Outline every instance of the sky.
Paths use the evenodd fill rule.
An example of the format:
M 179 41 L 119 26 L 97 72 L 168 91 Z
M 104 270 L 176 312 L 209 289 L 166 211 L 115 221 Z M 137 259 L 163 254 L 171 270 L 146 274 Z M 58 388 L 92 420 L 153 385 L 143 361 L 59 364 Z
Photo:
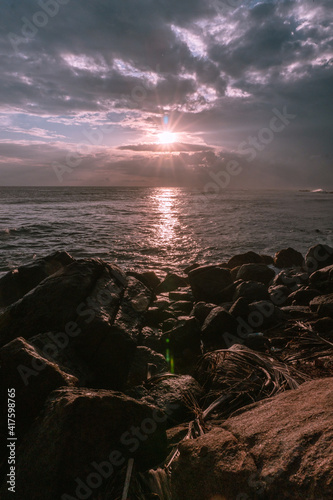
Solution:
M 333 98 L 333 1 L 326 0 L 2 0 L 0 6 L 0 186 L 45 186 L 205 186 L 213 182 L 229 188 L 248 188 L 333 189 L 333 140 L 332 136 Z

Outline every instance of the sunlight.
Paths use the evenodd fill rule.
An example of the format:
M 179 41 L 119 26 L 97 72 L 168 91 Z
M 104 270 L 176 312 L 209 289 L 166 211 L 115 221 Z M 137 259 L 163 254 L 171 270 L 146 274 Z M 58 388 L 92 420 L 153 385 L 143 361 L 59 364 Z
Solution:
M 172 132 L 166 131 L 159 133 L 157 137 L 158 137 L 158 143 L 161 144 L 171 144 L 177 141 L 177 134 Z

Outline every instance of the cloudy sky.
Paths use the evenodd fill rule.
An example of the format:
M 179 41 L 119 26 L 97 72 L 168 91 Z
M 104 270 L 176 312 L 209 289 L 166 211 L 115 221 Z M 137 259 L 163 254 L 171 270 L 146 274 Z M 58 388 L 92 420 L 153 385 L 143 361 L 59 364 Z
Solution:
M 333 2 L 329 0 L 26 0 L 2 0 L 0 7 L 0 185 L 203 185 L 215 176 L 220 179 L 231 176 L 230 188 L 246 187 L 333 188 L 333 147 L 332 132 L 333 100 Z

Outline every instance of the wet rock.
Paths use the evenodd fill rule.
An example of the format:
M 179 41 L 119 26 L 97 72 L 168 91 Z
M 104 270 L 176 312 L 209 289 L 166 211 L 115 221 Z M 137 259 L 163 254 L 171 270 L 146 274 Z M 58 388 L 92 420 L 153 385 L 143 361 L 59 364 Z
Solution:
M 43 258 L 37 259 L 26 265 L 17 268 L 4 275 L 0 280 L 0 307 L 5 307 L 15 302 L 21 298 L 27 293 L 38 285 L 42 281 L 49 276 L 62 269 L 73 262 L 75 260 L 66 252 L 57 251 Z
M 302 254 L 294 249 L 289 247 L 289 248 L 281 250 L 275 254 L 274 263 L 276 267 L 281 269 L 284 268 L 298 267 L 302 267 L 304 263 L 304 259 Z
M 151 376 L 159 374 L 165 372 L 167 372 L 169 368 L 164 356 L 161 354 L 156 352 L 149 348 L 144 346 L 141 346 L 136 349 L 131 365 L 128 379 L 127 383 L 131 386 L 139 385 L 146 381 Z
M 14 387 L 16 392 L 15 398 L 16 402 L 16 434 L 19 438 L 25 433 L 33 421 L 38 415 L 42 408 L 48 395 L 55 389 L 65 386 L 72 386 L 77 385 L 78 381 L 76 378 L 61 370 L 58 365 L 41 356 L 39 352 L 23 338 L 17 338 L 1 348 L 0 353 L 1 375 L 0 392 L 2 401 L 7 400 L 8 394 L 8 388 Z
M 170 426 L 190 420 L 194 417 L 193 401 L 199 402 L 204 394 L 202 388 L 194 378 L 188 375 L 181 375 L 173 376 L 169 374 L 164 376 L 157 377 L 147 381 L 145 385 L 132 389 L 128 393 L 132 396 L 148 404 L 152 404 L 160 409 L 169 416 L 167 422 Z
M 237 279 L 241 279 L 244 281 L 256 281 L 268 285 L 275 276 L 275 271 L 270 268 L 264 264 L 246 264 L 241 266 L 237 273 Z
M 310 303 L 310 307 L 312 311 L 316 312 L 319 316 L 323 317 L 327 316 L 333 318 L 333 293 L 331 294 L 318 296 L 311 301 Z
M 206 318 L 201 330 L 201 335 L 203 343 L 206 349 L 212 349 L 210 348 L 219 349 L 228 348 L 230 344 L 229 337 L 235 335 L 237 332 L 238 323 L 234 317 L 222 307 L 215 307 Z
M 333 293 L 333 265 L 321 269 L 311 274 L 309 279 L 312 286 L 319 290 L 323 293 Z
M 199 322 L 202 325 L 207 317 L 211 310 L 217 306 L 214 304 L 204 302 L 200 301 L 202 302 L 197 302 L 194 306 L 191 312 L 191 316 L 194 316 Z
M 237 498 L 256 498 L 262 497 L 268 500 L 280 498 L 292 500 L 316 500 L 320 498 L 327 500 L 331 499 L 333 459 L 331 444 L 333 437 L 332 421 L 333 395 L 333 378 L 328 378 L 305 383 L 297 390 L 292 390 L 255 404 L 247 411 L 230 418 L 219 427 L 194 440 L 185 440 L 180 447 L 180 455 L 173 468 L 172 477 L 172 499 L 177 500 L 203 500 L 222 498 L 226 500 L 233 500 Z
M 229 270 L 216 266 L 208 266 L 204 267 L 200 267 L 191 271 L 189 274 L 189 280 L 194 296 L 197 301 L 201 301 L 217 303 L 221 302 L 221 295 L 226 287 L 227 287 L 233 283 Z
M 262 263 L 262 257 L 258 254 L 252 251 L 250 251 L 245 253 L 236 255 L 231 258 L 228 262 L 228 265 L 230 269 L 235 268 L 233 267 L 241 266 L 245 264 L 258 263 Z
M 126 466 L 128 458 L 134 457 L 137 470 L 143 470 L 155 466 L 165 458 L 167 445 L 164 421 L 166 417 L 154 407 L 135 400 L 122 394 L 111 391 L 98 391 L 71 388 L 58 390 L 52 393 L 43 415 L 29 432 L 26 441 L 19 453 L 16 471 L 16 498 L 27 498 L 37 500 L 57 500 L 66 494 L 79 498 L 98 494 L 98 489 L 119 467 Z M 11 498 L 12 493 L 7 491 L 7 485 L 0 491 L 3 499 Z
M 157 295 L 163 292 L 170 292 L 176 290 L 181 287 L 186 287 L 188 286 L 188 282 L 186 278 L 186 277 L 178 275 L 178 274 L 171 273 L 167 275 L 167 276 L 160 284 L 156 289 L 156 293 Z
M 267 287 L 263 284 L 258 282 L 252 281 L 246 281 L 239 284 L 236 289 L 233 298 L 235 302 L 238 298 L 242 297 L 250 301 L 269 300 L 269 295 Z
M 323 268 L 328 266 L 333 265 L 333 248 L 327 245 L 323 244 L 317 244 L 309 249 L 306 255 L 305 260 L 305 264 L 307 271 L 311 274 L 316 271 Z

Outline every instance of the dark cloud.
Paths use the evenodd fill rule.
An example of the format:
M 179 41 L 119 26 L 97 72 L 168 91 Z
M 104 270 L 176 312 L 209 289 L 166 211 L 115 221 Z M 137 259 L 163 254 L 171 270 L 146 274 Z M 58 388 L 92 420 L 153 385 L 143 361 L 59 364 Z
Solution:
M 274 109 L 288 108 L 296 117 L 291 126 L 280 133 L 260 152 L 260 162 L 268 166 L 268 170 L 250 165 L 242 177 L 246 182 L 259 177 L 277 179 L 298 178 L 301 168 L 306 172 L 303 177 L 312 179 L 313 165 L 309 158 L 317 158 L 319 175 L 326 181 L 329 161 L 332 156 L 331 121 L 333 102 L 333 44 L 332 39 L 333 5 L 330 1 L 294 0 L 273 0 L 234 2 L 222 0 L 147 0 L 143 1 L 71 0 L 67 2 L 26 0 L 22 2 L 3 0 L 0 6 L 0 64 L 0 112 L 7 117 L 8 123 L 0 124 L 3 133 L 27 134 L 26 117 L 40 118 L 54 124 L 54 129 L 42 130 L 42 124 L 34 121 L 30 133 L 41 140 L 63 139 L 63 146 L 17 142 L 0 144 L 3 156 L 0 173 L 12 177 L 18 171 L 33 183 L 36 168 L 44 168 L 42 177 L 46 183 L 45 163 L 73 148 L 88 124 L 93 128 L 109 123 L 113 124 L 113 138 L 104 134 L 114 144 L 131 144 L 112 149 L 112 155 L 123 152 L 142 153 L 142 157 L 129 159 L 134 170 L 126 168 L 126 159 L 109 158 L 104 151 L 101 163 L 106 170 L 118 172 L 115 182 L 128 182 L 132 174 L 134 183 L 155 176 L 162 163 L 167 173 L 171 159 L 175 168 L 172 183 L 204 177 L 214 162 L 222 161 L 217 151 L 236 156 L 239 145 L 268 126 Z M 168 146 L 148 145 L 144 135 L 159 132 L 164 114 L 169 116 L 169 128 L 191 135 L 190 140 Z M 81 173 L 83 183 L 90 180 L 87 166 L 72 174 L 78 182 Z M 92 154 L 81 162 L 100 172 L 100 168 Z M 80 130 L 70 137 L 69 132 L 72 123 Z M 203 154 L 218 154 L 209 161 Z M 171 152 L 170 159 L 157 153 Z

